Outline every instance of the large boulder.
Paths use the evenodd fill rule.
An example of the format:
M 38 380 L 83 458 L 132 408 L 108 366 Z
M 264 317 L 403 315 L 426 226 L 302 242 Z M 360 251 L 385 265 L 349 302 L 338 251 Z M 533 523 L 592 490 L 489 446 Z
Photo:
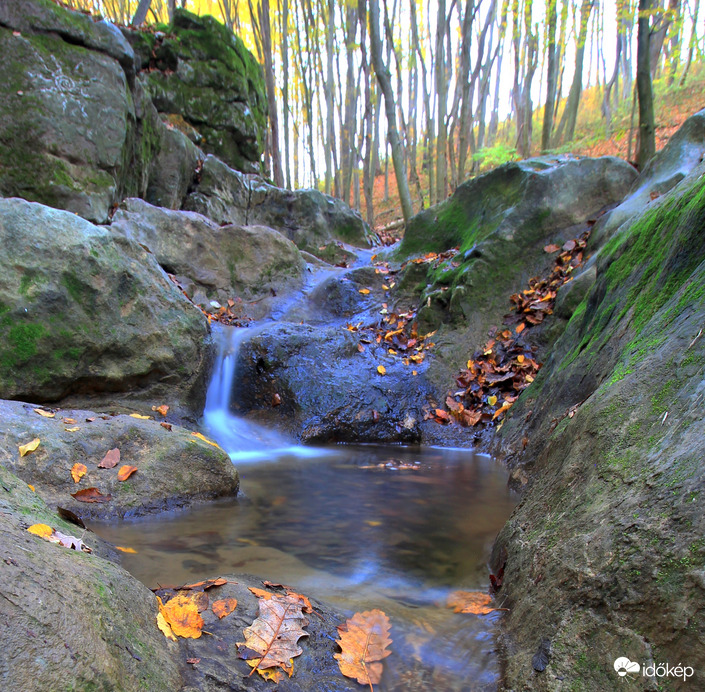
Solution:
M 3 645 L 0 654 L 0 676 L 5 690 L 37 691 L 63 689 L 119 689 L 127 691 L 180 689 L 177 647 L 168 642 L 156 626 L 157 604 L 154 594 L 109 559 L 115 553 L 94 535 L 61 519 L 23 482 L 0 465 L 0 579 L 0 615 L 3 621 Z M 36 523 L 45 524 L 65 534 L 79 538 L 94 551 L 90 554 L 66 548 L 29 533 L 26 529 Z
M 0 210 L 0 397 L 41 402 L 56 401 L 66 396 L 91 394 L 113 400 L 123 394 L 148 402 L 169 403 L 173 408 L 198 414 L 201 410 L 209 352 L 204 341 L 210 332 L 206 319 L 172 284 L 151 255 L 134 242 L 68 213 L 17 199 L 1 199 Z
M 83 518 L 132 517 L 167 509 L 172 509 L 223 496 L 236 496 L 238 489 L 238 475 L 229 458 L 219 447 L 177 426 L 164 427 L 157 421 L 125 415 L 109 416 L 83 410 L 38 408 L 31 404 L 0 400 L 0 463 L 35 488 L 36 492 L 52 507 L 61 506 Z M 71 497 L 76 491 L 95 486 L 104 495 L 113 496 L 109 502 L 83 502 Z M 116 448 L 120 450 L 120 464 L 111 469 L 97 468 L 108 451 Z M 40 446 L 33 452 L 21 457 L 18 447 L 36 438 L 40 438 Z M 136 466 L 137 471 L 125 481 L 118 481 L 117 474 L 122 465 Z M 86 474 L 76 483 L 70 473 L 76 463 L 87 466 Z M 44 417 L 37 410 L 45 411 Z
M 202 136 L 200 143 L 205 152 L 217 155 L 234 168 L 248 172 L 258 172 L 267 118 L 267 105 L 262 68 L 240 39 L 210 15 L 201 17 L 178 8 L 166 35 L 141 32 L 127 32 L 128 37 L 138 50 L 140 66 L 150 67 L 139 76 L 160 113 L 180 116 Z
M 595 261 L 596 283 L 576 309 L 536 380 L 511 409 L 500 433 L 498 448 L 513 469 L 514 481 L 529 488 L 496 542 L 492 565 L 495 572 L 505 566 L 501 594 L 510 610 L 504 621 L 508 687 L 539 689 L 613 689 L 617 679 L 612 663 L 619 655 L 647 665 L 663 664 L 691 666 L 695 673 L 688 681 L 644 678 L 645 689 L 656 689 L 657 682 L 695 690 L 705 686 L 705 541 L 705 520 L 700 499 L 705 488 L 704 380 L 705 350 L 705 164 L 701 163 L 669 192 L 647 205 L 604 245 Z M 550 656 L 544 672 L 532 670 L 532 658 L 545 639 Z
M 240 298 L 250 303 L 248 312 L 252 317 L 261 314 L 274 296 L 285 294 L 301 287 L 306 266 L 300 252 L 292 242 L 275 230 L 261 226 L 218 225 L 207 218 L 193 212 L 171 211 L 150 205 L 140 199 L 129 199 L 122 203 L 113 220 L 111 229 L 149 248 L 163 268 L 176 277 L 194 301 L 205 305 L 213 299 L 225 305 L 228 299 Z
M 216 158 L 209 155 L 204 162 L 199 185 L 186 201 L 184 208 L 199 212 L 220 224 L 257 224 L 274 228 L 288 237 L 301 249 L 327 260 L 336 259 L 335 249 L 323 247 L 339 241 L 361 247 L 370 247 L 369 229 L 358 213 L 354 211 L 342 201 L 315 190 L 287 190 L 274 187 L 258 176 L 243 174 L 230 168 Z

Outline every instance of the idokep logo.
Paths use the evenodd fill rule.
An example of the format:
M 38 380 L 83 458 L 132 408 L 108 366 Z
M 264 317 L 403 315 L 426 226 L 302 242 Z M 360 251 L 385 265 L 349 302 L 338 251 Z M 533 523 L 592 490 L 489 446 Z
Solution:
M 636 662 L 632 662 L 628 657 L 619 657 L 614 662 L 614 669 L 620 677 L 624 677 L 628 675 L 631 677 L 631 674 L 637 675 L 640 671 L 640 664 Z

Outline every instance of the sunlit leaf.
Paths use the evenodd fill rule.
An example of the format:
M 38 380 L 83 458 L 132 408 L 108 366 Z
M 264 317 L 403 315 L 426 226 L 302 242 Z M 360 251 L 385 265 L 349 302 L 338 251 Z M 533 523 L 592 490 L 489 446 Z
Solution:
M 159 413 L 160 414 L 165 417 L 170 407 L 169 406 L 164 404 L 165 405 L 156 406 L 152 406 L 152 410 Z
M 102 468 L 107 469 L 114 468 L 120 461 L 120 451 L 117 447 L 108 451 L 105 455 L 101 462 L 98 464 L 98 468 Z
M 228 598 L 215 601 L 212 605 L 211 608 L 214 614 L 220 619 L 230 614 L 237 607 L 237 600 L 234 598 Z
M 53 534 L 54 530 L 52 527 L 45 524 L 34 524 L 28 527 L 27 531 L 33 534 L 42 538 L 47 539 Z
M 377 367 L 377 371 L 380 375 L 384 375 L 386 374 L 386 370 L 385 366 L 381 365 L 380 365 L 378 366 Z
M 198 432 L 192 432 L 191 435 L 206 443 L 219 449 L 221 449 L 219 445 L 217 443 L 210 440 L 200 433 Z
M 75 425 L 77 422 L 77 420 L 72 418 L 63 418 L 63 423 L 66 425 Z M 86 421 L 88 422 L 92 422 L 93 418 L 87 418 Z
M 340 653 L 334 654 L 342 674 L 347 677 L 355 679 L 358 683 L 371 686 L 380 682 L 383 669 L 382 660 L 392 653 L 388 648 L 392 641 L 389 635 L 391 625 L 388 618 L 384 612 L 377 609 L 356 614 L 338 627 L 339 638 L 337 643 L 341 649 Z
M 19 451 L 21 458 L 28 454 L 35 451 L 38 447 L 40 443 L 40 438 L 36 438 L 31 441 L 23 445 L 19 445 Z
M 129 416 L 137 419 L 144 420 L 149 420 L 153 418 L 150 416 L 143 415 L 136 413 L 131 413 L 133 414 L 129 414 Z
M 177 637 L 175 636 L 171 627 L 160 610 L 157 616 L 157 623 L 158 627 L 163 633 L 167 638 L 173 641 L 177 641 Z
M 497 409 L 493 415 L 492 420 L 494 420 L 509 409 L 512 405 L 512 403 L 508 402 L 505 401 L 499 409 Z
M 75 427 L 65 428 L 65 431 L 70 432 L 76 432 L 80 430 L 80 427 L 76 426 Z
M 133 474 L 138 470 L 137 467 L 130 465 L 124 465 L 119 469 L 117 477 L 118 481 L 125 481 Z
M 359 289 L 359 293 L 366 295 L 370 293 L 370 289 L 364 288 L 363 289 Z
M 487 403 L 491 406 L 495 406 L 495 405 L 497 402 L 497 396 L 493 395 L 492 395 L 487 398 Z
M 179 594 L 164 604 L 158 596 L 159 609 L 175 635 L 185 638 L 200 638 L 204 622 L 198 611 L 197 605 L 192 599 L 185 595 Z
M 71 475 L 75 483 L 78 483 L 82 477 L 86 474 L 87 468 L 84 464 L 76 462 L 73 466 L 71 470 Z
M 52 412 L 37 408 L 33 409 L 33 411 L 37 413 L 39 415 L 46 418 L 54 418 L 56 414 Z

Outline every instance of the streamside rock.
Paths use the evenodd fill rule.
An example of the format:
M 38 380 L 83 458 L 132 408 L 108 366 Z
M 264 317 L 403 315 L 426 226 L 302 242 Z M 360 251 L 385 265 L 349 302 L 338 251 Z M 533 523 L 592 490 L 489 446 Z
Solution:
M 20 480 L 0 464 L 0 616 L 3 622 L 3 645 L 0 651 L 0 675 L 4 689 L 42 692 L 46 690 L 71 689 L 174 690 L 181 688 L 178 653 L 156 627 L 157 603 L 153 594 L 124 570 L 106 558 L 116 554 L 95 535 L 63 520 Z M 49 543 L 25 530 L 34 523 L 46 524 L 63 533 L 80 538 L 94 551 L 90 554 Z
M 620 683 L 612 663 L 622 655 L 643 665 L 664 664 L 690 666 L 692 675 L 686 680 L 641 678 L 647 690 L 666 683 L 689 690 L 705 686 L 705 549 L 702 498 L 705 487 L 705 407 L 705 334 L 705 164 L 701 163 L 669 192 L 648 204 L 605 244 L 595 261 L 596 281 L 576 310 L 536 379 L 509 411 L 496 447 L 512 468 L 515 483 L 526 487 L 524 498 L 497 539 L 492 560 L 495 574 L 504 565 L 504 582 L 499 596 L 510 610 L 504 619 L 507 687 L 539 689 L 613 689 Z M 550 640 L 551 657 L 542 673 L 532 671 L 532 657 L 542 639 Z
M 84 410 L 47 408 L 21 402 L 0 401 L 0 463 L 34 487 L 50 507 L 63 506 L 82 518 L 132 517 L 190 505 L 196 502 L 237 494 L 239 480 L 230 458 L 217 445 L 209 443 L 178 426 L 163 427 L 164 418 L 158 413 L 151 414 L 161 420 L 137 418 L 129 415 L 106 415 Z M 71 495 L 92 487 L 113 498 L 105 502 L 82 502 Z M 112 468 L 98 468 L 107 452 L 116 448 L 120 450 L 119 463 Z M 36 450 L 22 457 L 18 447 L 36 438 L 42 441 Z M 134 466 L 138 470 L 125 481 L 118 480 L 118 471 L 122 465 Z M 75 463 L 87 466 L 86 474 L 77 483 L 70 474 Z M 36 408 L 56 415 L 49 419 L 37 413 Z
M 386 354 L 386 347 L 369 344 L 361 353 L 358 348 L 359 337 L 341 327 L 328 328 L 286 323 L 279 323 L 254 332 L 243 340 L 238 355 L 236 370 L 238 377 L 234 388 L 232 402 L 234 411 L 275 425 L 309 442 L 419 442 L 420 426 L 431 399 L 430 389 L 423 376 L 424 365 L 419 366 L 417 377 L 412 374 L 413 367 L 404 365 L 400 358 Z M 384 366 L 384 375 L 377 370 L 378 366 Z
M 258 176 L 246 175 L 232 169 L 213 156 L 209 156 L 204 161 L 199 185 L 185 202 L 184 208 L 198 212 L 210 218 L 219 224 L 262 225 L 276 229 L 293 241 L 299 248 L 332 263 L 346 259 L 346 252 L 335 243 L 341 242 L 360 247 L 370 247 L 369 229 L 358 213 L 339 200 L 315 190 L 287 190 L 274 187 Z
M 205 317 L 175 288 L 150 254 L 134 242 L 84 220 L 73 214 L 17 199 L 0 199 L 0 396 L 40 402 L 56 401 L 69 395 L 94 396 L 94 402 L 117 399 L 123 396 L 149 403 L 168 403 L 173 409 L 199 414 L 202 409 L 209 352 L 205 343 L 210 331 Z
M 122 203 L 113 220 L 111 229 L 149 248 L 161 266 L 168 272 L 175 275 L 190 297 L 199 304 L 207 305 L 213 299 L 224 305 L 231 299 L 240 299 L 248 302 L 244 308 L 250 316 L 261 316 L 275 297 L 301 288 L 306 264 L 296 246 L 279 232 L 263 226 L 218 225 L 209 219 L 193 212 L 171 211 L 150 205 L 140 199 L 129 199 Z
M 160 113 L 179 116 L 200 135 L 199 144 L 208 153 L 216 155 L 236 169 L 252 173 L 259 172 L 267 118 L 267 104 L 262 67 L 245 47 L 241 39 L 211 16 L 199 16 L 178 8 L 166 35 L 126 30 L 127 39 L 135 46 L 140 67 L 147 68 L 139 76 Z

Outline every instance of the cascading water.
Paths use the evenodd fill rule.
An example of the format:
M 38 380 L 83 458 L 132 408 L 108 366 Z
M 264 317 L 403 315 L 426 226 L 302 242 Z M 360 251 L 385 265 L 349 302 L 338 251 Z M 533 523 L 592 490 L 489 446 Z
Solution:
M 282 455 L 309 456 L 317 454 L 315 449 L 296 445 L 294 441 L 280 433 L 235 415 L 230 408 L 233 389 L 236 385 L 237 360 L 240 344 L 246 335 L 250 335 L 255 327 L 246 328 L 226 327 L 215 325 L 213 332 L 218 344 L 218 353 L 211 381 L 208 388 L 204 413 L 204 425 L 209 433 L 228 454 L 233 462 L 254 461 L 265 459 L 271 460 Z

